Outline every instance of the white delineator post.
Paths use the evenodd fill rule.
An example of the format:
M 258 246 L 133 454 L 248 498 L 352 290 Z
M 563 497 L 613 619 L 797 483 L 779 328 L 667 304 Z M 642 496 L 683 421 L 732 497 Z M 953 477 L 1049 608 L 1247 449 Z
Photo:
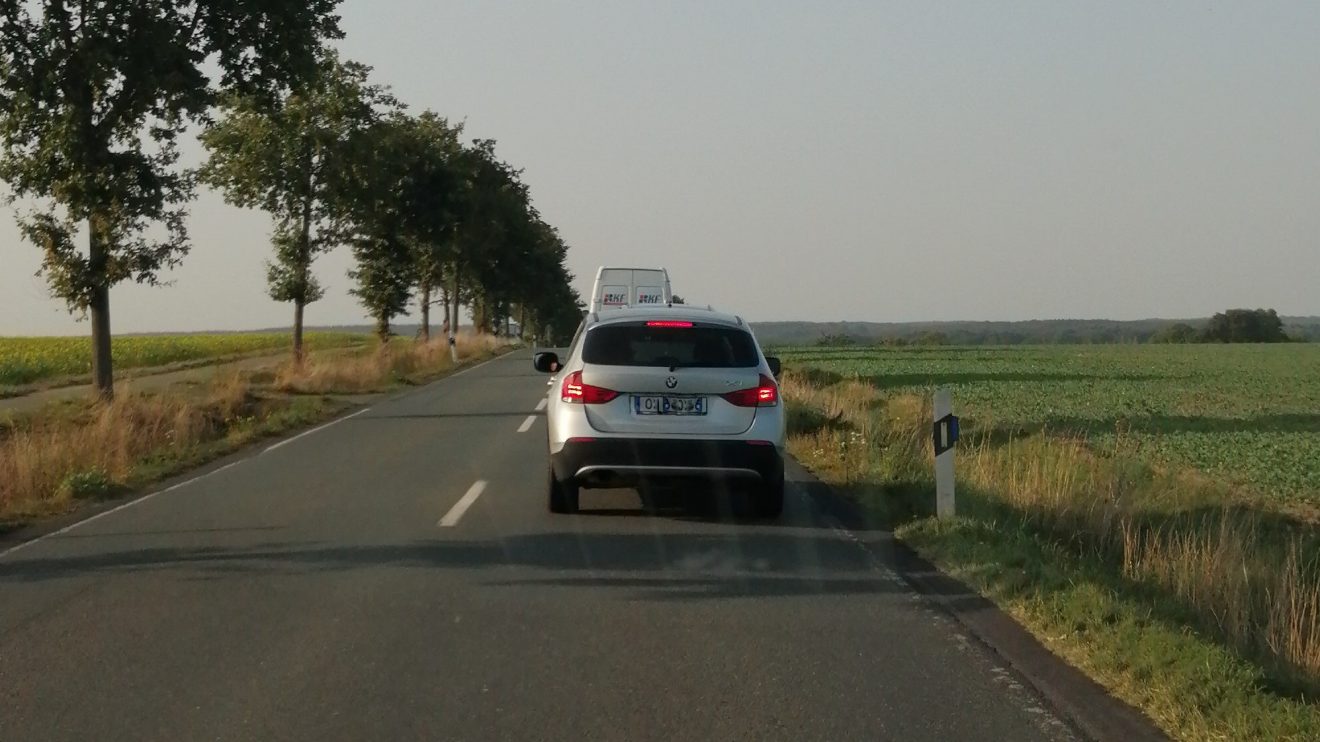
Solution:
M 955 443 L 957 435 L 956 423 L 952 423 L 952 395 L 950 388 L 940 388 L 935 391 L 934 402 L 934 429 L 936 489 L 936 515 L 941 518 L 954 516 L 955 512 L 955 488 L 954 469 Z

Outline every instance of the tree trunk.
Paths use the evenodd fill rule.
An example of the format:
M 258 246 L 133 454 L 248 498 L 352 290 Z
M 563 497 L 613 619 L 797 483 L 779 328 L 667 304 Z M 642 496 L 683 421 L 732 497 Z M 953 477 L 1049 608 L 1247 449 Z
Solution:
M 308 281 L 311 256 L 310 233 L 311 228 L 314 184 L 313 175 L 313 154 L 309 144 L 305 157 L 304 167 L 306 171 L 305 189 L 302 200 L 301 229 L 299 239 L 297 267 L 298 273 L 298 295 L 295 299 L 295 313 L 293 333 L 293 356 L 295 365 L 301 366 L 304 360 L 303 333 L 304 312 L 308 296 Z
M 453 302 L 449 338 L 452 362 L 457 364 L 458 358 L 455 340 L 459 325 L 460 319 L 460 286 L 461 270 L 457 261 L 454 266 L 451 293 Z
M 105 243 L 100 219 L 93 217 L 89 221 L 89 268 L 90 278 L 93 283 L 89 305 L 92 334 L 92 372 L 95 388 L 100 399 L 108 402 L 114 398 L 109 288 L 106 274 L 109 255 L 108 247 Z
M 301 365 L 304 359 L 303 343 L 304 327 L 304 319 L 305 301 L 300 298 L 295 300 L 293 328 L 293 360 L 295 365 Z
M 430 319 L 431 289 L 430 280 L 427 279 L 422 282 L 421 291 L 421 323 L 420 334 L 423 342 L 429 342 L 430 338 Z
M 479 333 L 487 330 L 487 314 L 485 301 L 483 297 L 477 296 L 473 301 L 472 306 L 474 331 Z
M 390 322 L 388 317 L 383 314 L 376 316 L 375 331 L 382 344 L 387 344 L 390 340 Z
M 441 302 L 443 309 L 443 325 L 444 333 L 448 336 L 451 326 L 451 310 L 449 298 L 450 296 L 449 289 L 441 281 Z

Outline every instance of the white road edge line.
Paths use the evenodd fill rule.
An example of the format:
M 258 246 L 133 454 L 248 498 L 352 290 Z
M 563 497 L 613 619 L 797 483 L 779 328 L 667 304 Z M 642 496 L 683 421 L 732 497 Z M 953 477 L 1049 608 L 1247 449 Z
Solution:
M 535 412 L 541 412 L 546 408 L 548 399 L 543 398 L 538 403 L 535 408 Z
M 531 429 L 537 419 L 537 415 L 529 415 L 523 422 L 516 432 L 520 433 L 524 433 Z
M 286 439 L 273 444 L 262 451 L 262 455 L 266 454 L 288 444 L 300 439 L 367 412 L 371 408 L 364 408 L 348 415 L 339 418 Z
M 138 505 L 158 496 L 187 486 L 243 463 L 241 460 L 224 465 L 206 473 L 175 484 L 148 494 L 41 536 L 0 551 L 0 559 L 35 544 L 61 535 L 110 515 Z
M 463 369 L 448 375 L 439 379 L 433 383 L 439 383 L 449 379 L 455 378 L 489 364 L 508 357 L 511 353 L 502 353 L 475 365 Z
M 477 480 L 460 499 L 438 523 L 438 527 L 452 527 L 458 524 L 464 514 L 483 492 L 487 485 L 486 480 Z

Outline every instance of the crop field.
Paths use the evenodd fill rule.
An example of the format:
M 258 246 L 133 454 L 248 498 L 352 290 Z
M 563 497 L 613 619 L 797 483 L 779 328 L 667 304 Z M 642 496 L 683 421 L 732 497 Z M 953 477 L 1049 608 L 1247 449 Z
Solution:
M 274 353 L 290 347 L 291 335 L 283 333 L 229 333 L 225 334 L 197 334 L 114 337 L 112 349 L 116 370 L 159 366 L 270 351 Z M 89 337 L 0 337 L 0 387 L 25 385 L 50 379 L 84 376 L 91 373 L 91 345 Z M 311 350 L 359 345 L 370 342 L 369 336 L 352 333 L 312 332 L 305 335 L 305 346 Z
M 1120 444 L 1161 466 L 1194 470 L 1266 495 L 1320 506 L 1320 344 L 1286 345 L 1137 345 L 878 348 L 789 348 L 778 351 L 786 368 L 804 370 L 824 382 L 855 377 L 886 393 L 912 393 L 943 385 L 952 386 L 956 411 L 967 424 L 1010 437 L 1040 431 L 1085 437 L 1090 445 L 1103 450 Z

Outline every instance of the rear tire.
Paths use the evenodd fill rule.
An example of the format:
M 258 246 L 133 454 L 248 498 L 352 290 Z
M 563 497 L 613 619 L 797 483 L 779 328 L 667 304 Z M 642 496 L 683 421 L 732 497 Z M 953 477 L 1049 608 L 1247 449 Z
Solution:
M 779 518 L 782 514 L 784 506 L 784 496 L 785 484 L 782 466 L 769 481 L 763 481 L 761 485 L 757 490 L 754 505 L 756 515 L 761 518 L 773 520 Z
M 549 468 L 548 475 L 548 507 L 551 513 L 573 513 L 578 511 L 579 505 L 579 488 L 576 482 L 570 480 L 566 482 L 558 480 L 554 474 L 553 468 Z

